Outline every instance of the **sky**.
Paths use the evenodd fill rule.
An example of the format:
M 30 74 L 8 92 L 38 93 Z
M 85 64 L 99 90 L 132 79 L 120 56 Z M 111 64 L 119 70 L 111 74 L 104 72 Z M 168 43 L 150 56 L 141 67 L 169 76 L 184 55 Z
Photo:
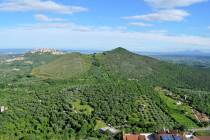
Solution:
M 197 51 L 210 52 L 210 0 L 0 0 L 0 49 L 13 48 L 50 48 L 65 49 L 88 50 L 107 50 L 119 47 L 123 47 L 130 50 L 149 52 L 165 52 L 188 51 Z

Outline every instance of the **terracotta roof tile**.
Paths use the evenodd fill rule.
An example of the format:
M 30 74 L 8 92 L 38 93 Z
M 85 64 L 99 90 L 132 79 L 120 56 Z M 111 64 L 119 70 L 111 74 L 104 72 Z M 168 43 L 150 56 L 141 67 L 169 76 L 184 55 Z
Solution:
M 124 135 L 124 140 L 145 140 L 145 136 L 134 134 L 126 134 L 128 135 Z

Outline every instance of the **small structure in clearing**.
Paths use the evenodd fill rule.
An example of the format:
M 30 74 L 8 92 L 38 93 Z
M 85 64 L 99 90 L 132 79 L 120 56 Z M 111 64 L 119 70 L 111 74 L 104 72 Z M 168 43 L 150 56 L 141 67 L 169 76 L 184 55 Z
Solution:
M 13 71 L 20 71 L 20 69 L 16 68 L 14 68 Z
M 1 114 L 2 113 L 6 111 L 7 109 L 8 111 L 8 108 L 4 106 L 1 106 L 0 109 Z
M 175 104 L 180 105 L 182 105 L 182 103 L 183 102 L 179 101 Z
M 120 131 L 120 130 L 113 128 L 115 127 L 109 126 L 108 127 L 100 128 L 99 131 L 103 133 L 107 132 L 108 131 L 115 135 L 116 133 L 117 135 Z

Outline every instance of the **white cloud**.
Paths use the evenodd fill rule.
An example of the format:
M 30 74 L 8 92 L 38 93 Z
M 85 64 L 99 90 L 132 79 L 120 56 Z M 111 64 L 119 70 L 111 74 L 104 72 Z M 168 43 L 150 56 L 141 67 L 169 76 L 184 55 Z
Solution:
M 83 7 L 77 6 L 73 6 L 60 4 L 55 2 L 51 0 L 16 0 L 7 0 L 3 2 L 0 2 L 0 11 L 16 12 L 33 11 L 45 11 L 59 13 L 66 14 L 70 14 L 80 12 L 84 12 L 88 10 L 88 9 Z
M 184 7 L 191 6 L 191 5 L 207 1 L 208 0 L 143 0 L 146 2 L 151 6 L 155 8 L 162 8 L 167 9 L 171 8 Z
M 48 23 L 43 23 L 31 24 L 21 25 L 17 27 L 17 29 L 28 30 L 40 30 L 45 29 L 50 30 L 55 29 L 62 30 L 66 30 L 64 29 L 69 30 L 82 32 L 86 32 L 94 30 L 93 29 L 93 27 L 91 26 L 85 26 L 74 24 L 76 23 L 67 22 L 63 23 L 65 22 L 55 22 L 57 23 L 51 22 L 46 22 Z
M 191 6 L 191 5 L 207 1 L 209 0 L 143 0 L 147 3 L 152 7 L 157 9 L 155 10 L 157 11 L 148 14 L 131 16 L 125 17 L 123 18 L 128 19 L 136 19 L 148 21 L 163 21 L 178 22 L 182 21 L 191 14 L 189 13 L 185 10 L 180 9 L 176 9 L 176 8 L 185 7 Z
M 43 29 L 66 29 L 72 27 L 71 23 L 39 23 L 35 24 L 28 24 L 22 25 L 17 28 L 21 29 L 26 30 Z
M 151 30 L 147 32 L 150 32 L 148 33 L 161 34 L 165 34 L 170 33 L 166 30 Z
M 160 10 L 156 12 L 143 15 L 139 15 L 133 16 L 124 17 L 124 19 L 138 19 L 148 21 L 174 21 L 178 22 L 184 20 L 185 18 L 186 17 L 190 15 L 189 13 L 183 10 L 173 9 L 169 9 L 167 10 Z
M 47 22 L 52 22 L 65 21 L 65 19 L 59 18 L 51 18 L 45 15 L 41 14 L 36 14 L 34 17 L 37 19 L 35 20 Z
M 26 25 L 18 27 L 7 29 L 0 29 L 1 46 L 8 48 L 13 47 L 20 47 L 25 48 L 32 47 L 51 47 L 56 48 L 87 49 L 110 49 L 115 47 L 120 46 L 133 50 L 150 51 L 173 51 L 177 50 L 200 49 L 198 50 L 206 49 L 210 49 L 210 38 L 206 37 L 199 36 L 185 35 L 170 35 L 166 32 L 150 32 L 148 31 L 144 32 L 130 31 L 123 29 L 119 28 L 115 28 L 86 26 L 79 25 L 72 23 L 41 23 L 43 24 Z
M 134 26 L 145 27 L 152 27 L 154 25 L 152 24 L 140 22 L 133 22 L 129 23 L 130 26 Z

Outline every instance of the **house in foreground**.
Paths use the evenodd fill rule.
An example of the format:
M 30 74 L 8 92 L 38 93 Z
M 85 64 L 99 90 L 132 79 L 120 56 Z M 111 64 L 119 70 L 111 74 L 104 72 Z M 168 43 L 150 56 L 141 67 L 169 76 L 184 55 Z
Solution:
M 146 137 L 144 135 L 138 134 L 124 134 L 123 136 L 123 140 L 146 140 Z
M 164 132 L 160 132 L 156 134 L 155 135 L 155 140 L 184 140 L 184 133 L 177 131 L 162 131 Z

